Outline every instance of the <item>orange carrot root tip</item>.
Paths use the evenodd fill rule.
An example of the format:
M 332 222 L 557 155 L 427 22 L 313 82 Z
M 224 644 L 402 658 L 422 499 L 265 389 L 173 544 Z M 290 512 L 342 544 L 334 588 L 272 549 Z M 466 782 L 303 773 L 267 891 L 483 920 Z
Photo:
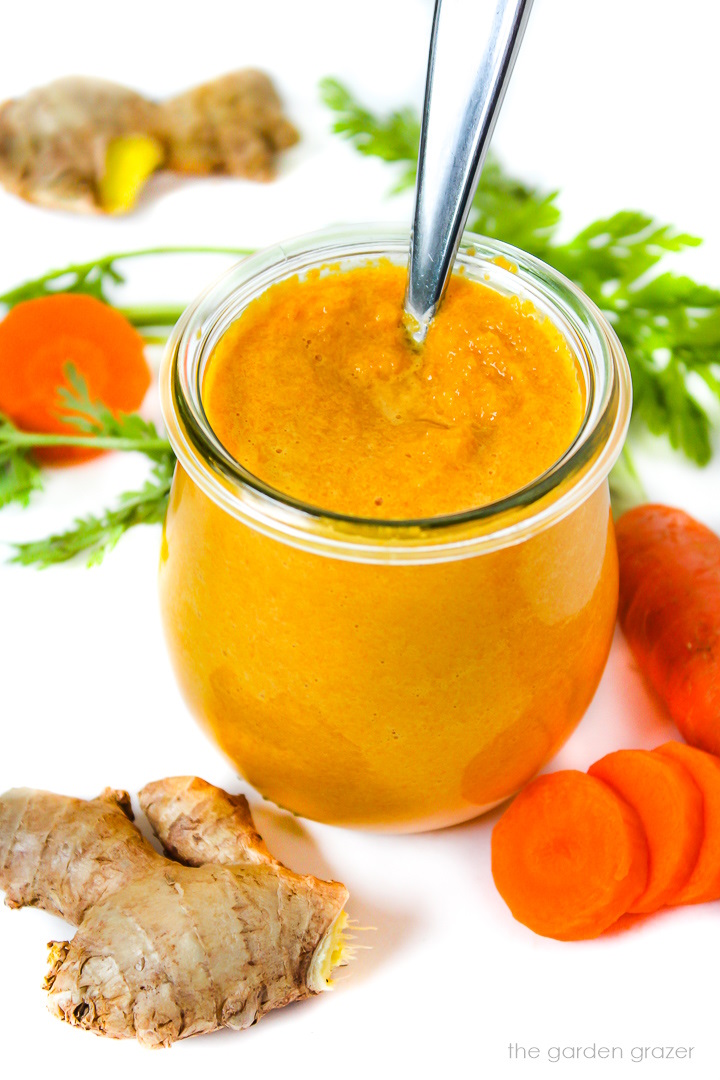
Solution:
M 658 505 L 645 505 L 630 511 L 620 518 L 616 527 L 620 572 L 619 621 L 639 667 L 665 705 L 687 743 L 712 753 L 720 754 L 720 537 L 681 510 Z

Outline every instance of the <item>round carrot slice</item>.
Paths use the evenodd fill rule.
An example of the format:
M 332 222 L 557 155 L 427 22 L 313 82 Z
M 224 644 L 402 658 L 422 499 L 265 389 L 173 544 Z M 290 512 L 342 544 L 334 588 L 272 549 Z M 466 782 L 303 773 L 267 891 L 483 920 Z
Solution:
M 115 309 L 86 294 L 59 293 L 22 302 L 15 306 L 0 323 L 0 410 L 22 430 L 34 432 L 75 434 L 72 423 L 62 421 L 58 388 L 67 384 L 66 369 L 69 364 L 84 378 L 91 398 L 100 400 L 113 411 L 132 412 L 140 406 L 150 383 L 150 373 L 144 355 L 144 340 L 131 324 Z M 75 447 L 56 447 L 35 451 L 37 459 L 52 464 L 69 464 L 97 456 L 98 452 Z
M 532 782 L 519 794 L 492 831 L 492 869 L 495 885 L 516 919 L 538 934 L 561 940 L 579 940 L 598 936 L 624 914 L 645 890 L 648 872 L 647 847 L 642 825 L 636 812 L 603 781 L 573 769 L 544 775 Z
M 704 810 L 704 830 L 697 861 L 688 881 L 675 897 L 673 904 L 689 904 L 720 900 L 720 760 L 715 756 L 702 750 L 675 741 L 671 741 L 657 748 L 654 753 L 670 758 L 685 767 L 702 794 Z
M 627 910 L 631 913 L 649 913 L 676 902 L 675 898 L 687 884 L 697 862 L 703 835 L 703 802 L 701 792 L 686 769 L 677 762 L 646 750 L 621 750 L 607 755 L 588 769 L 590 775 L 605 782 L 634 808 L 642 823 L 647 839 L 649 855 L 649 871 L 646 889 Z

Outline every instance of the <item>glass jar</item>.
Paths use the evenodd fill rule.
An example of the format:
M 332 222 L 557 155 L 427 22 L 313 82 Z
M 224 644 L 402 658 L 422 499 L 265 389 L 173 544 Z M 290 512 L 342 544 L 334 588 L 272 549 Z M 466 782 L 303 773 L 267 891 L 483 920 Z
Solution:
M 189 307 L 170 338 L 161 375 L 162 409 L 177 461 L 161 554 L 159 596 L 170 653 L 183 694 L 197 719 L 241 774 L 265 797 L 302 816 L 342 825 L 410 831 L 442 827 L 475 817 L 515 792 L 547 762 L 576 726 L 595 692 L 609 652 L 616 612 L 618 577 L 607 478 L 626 434 L 631 402 L 630 370 L 616 336 L 595 306 L 566 279 L 532 257 L 501 243 L 466 234 L 456 260 L 456 272 L 529 302 L 564 334 L 585 382 L 586 407 L 581 429 L 563 457 L 525 488 L 480 509 L 424 520 L 365 520 L 307 505 L 267 486 L 232 458 L 214 434 L 203 408 L 203 375 L 217 341 L 255 296 L 284 278 L 326 265 L 347 269 L 382 258 L 407 263 L 408 230 L 380 225 L 337 228 L 272 247 L 241 262 Z

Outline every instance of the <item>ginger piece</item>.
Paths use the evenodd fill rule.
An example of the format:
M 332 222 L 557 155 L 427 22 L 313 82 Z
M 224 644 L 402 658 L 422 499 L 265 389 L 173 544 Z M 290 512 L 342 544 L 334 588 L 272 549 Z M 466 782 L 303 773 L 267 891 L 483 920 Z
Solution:
M 0 183 L 17 196 L 46 207 L 88 212 L 123 213 L 132 209 L 148 177 L 159 167 L 194 174 L 220 173 L 266 181 L 273 177 L 277 152 L 296 143 L 298 132 L 284 117 L 278 96 L 268 76 L 252 69 L 230 73 L 160 104 L 119 85 L 93 78 L 72 77 L 61 79 L 0 105 Z
M 200 866 L 209 862 L 226 864 L 249 863 L 275 863 L 262 839 L 255 829 L 247 800 L 244 796 L 232 796 L 196 777 L 164 779 L 147 785 L 139 793 L 140 805 L 164 849 L 170 857 L 189 866 Z
M 269 180 L 274 176 L 276 152 L 297 143 L 298 132 L 283 114 L 280 100 L 269 77 L 260 71 L 249 69 L 231 73 L 192 89 L 162 104 L 162 128 L 168 154 L 168 168 L 181 172 L 200 174 L 220 173 L 260 180 Z
M 129 89 L 100 79 L 72 77 L 58 80 L 0 105 L 0 181 L 8 190 L 31 202 L 48 207 L 87 212 L 101 210 L 116 212 L 131 208 L 146 176 L 163 162 L 166 153 L 157 134 L 159 123 L 158 106 Z
M 154 138 L 148 135 L 128 135 L 117 137 L 110 142 L 107 149 L 104 173 L 99 182 L 98 189 L 100 203 L 103 210 L 111 214 L 125 213 L 133 208 L 143 187 L 150 176 L 164 161 L 165 153 L 160 143 Z
M 343 939 L 347 891 L 343 885 L 293 873 L 272 857 L 255 830 L 247 802 L 196 778 L 178 777 L 151 784 L 140 793 L 140 800 L 163 846 L 177 861 L 156 852 L 132 823 L 129 795 L 109 790 L 89 801 L 17 788 L 0 797 L 0 884 L 11 907 L 34 905 L 58 915 L 79 927 L 72 941 L 51 943 L 50 968 L 45 983 L 50 1011 L 71 1024 L 116 1038 L 135 1037 L 146 1046 L 166 1046 L 179 1039 L 225 1027 L 240 1029 L 253 1024 L 264 1013 L 328 988 L 331 969 L 351 955 Z

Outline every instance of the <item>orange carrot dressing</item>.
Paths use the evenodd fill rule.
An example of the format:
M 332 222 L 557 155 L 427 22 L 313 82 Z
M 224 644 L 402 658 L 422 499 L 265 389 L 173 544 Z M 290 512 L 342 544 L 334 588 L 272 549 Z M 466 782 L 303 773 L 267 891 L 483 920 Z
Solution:
M 346 272 L 313 272 L 301 281 L 296 276 L 274 286 L 253 302 L 221 340 L 210 362 L 203 387 L 208 418 L 221 441 L 248 470 L 277 489 L 316 506 L 365 517 L 414 518 L 451 513 L 487 504 L 525 486 L 564 454 L 580 427 L 584 404 L 575 359 L 561 335 L 548 320 L 538 317 L 530 305 L 455 275 L 421 353 L 411 345 L 401 321 L 405 270 L 386 261 Z
M 571 732 L 593 695 L 611 643 L 617 596 L 617 565 L 606 484 L 560 522 L 514 546 L 458 561 L 400 566 L 344 561 L 289 546 L 240 522 L 215 503 L 180 467 L 170 499 L 160 576 L 163 617 L 176 673 L 191 708 L 236 768 L 265 796 L 305 816 L 343 824 L 405 829 L 432 828 L 468 819 L 525 784 Z M 405 270 L 386 261 L 344 272 L 327 269 L 278 283 L 249 305 L 216 346 L 204 375 L 203 400 L 210 423 L 225 446 L 249 471 L 285 493 L 326 509 L 377 518 L 416 518 L 469 509 L 506 495 L 537 477 L 567 450 L 581 426 L 584 404 L 575 359 L 559 332 L 528 305 L 456 275 L 421 352 L 410 347 L 401 323 Z

